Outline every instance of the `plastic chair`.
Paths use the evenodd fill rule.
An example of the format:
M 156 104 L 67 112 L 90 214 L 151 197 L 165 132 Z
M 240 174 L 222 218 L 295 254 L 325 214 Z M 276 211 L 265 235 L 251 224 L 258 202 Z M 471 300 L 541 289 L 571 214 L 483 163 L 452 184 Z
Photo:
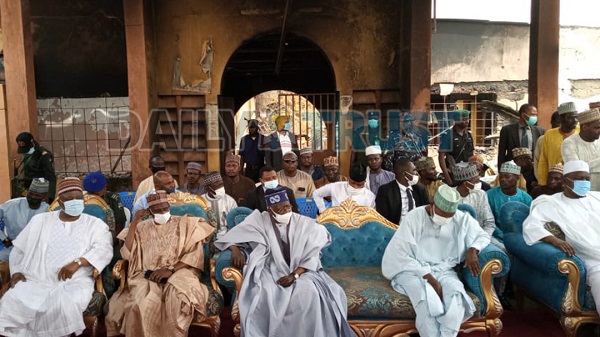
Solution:
M 317 206 L 312 197 L 307 197 L 309 198 L 296 198 L 296 201 L 298 205 L 301 214 L 312 218 L 315 219 L 317 218 L 318 210 Z
M 126 191 L 124 192 L 118 192 L 120 196 L 123 206 L 129 209 L 130 213 L 132 213 L 134 204 L 134 200 L 136 195 L 136 192 Z

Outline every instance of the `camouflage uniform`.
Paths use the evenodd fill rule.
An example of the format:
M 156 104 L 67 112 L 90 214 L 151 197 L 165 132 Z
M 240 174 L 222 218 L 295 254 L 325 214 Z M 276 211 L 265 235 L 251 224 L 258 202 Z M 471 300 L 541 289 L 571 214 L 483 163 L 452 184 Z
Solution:
M 48 195 L 50 201 L 54 200 L 56 189 L 56 176 L 54 166 L 53 154 L 48 150 L 40 145 L 36 144 L 34 153 L 30 155 L 25 155 L 22 164 L 22 177 L 19 181 L 19 193 L 23 196 L 25 191 L 27 191 L 34 177 L 35 178 L 44 178 L 50 181 Z

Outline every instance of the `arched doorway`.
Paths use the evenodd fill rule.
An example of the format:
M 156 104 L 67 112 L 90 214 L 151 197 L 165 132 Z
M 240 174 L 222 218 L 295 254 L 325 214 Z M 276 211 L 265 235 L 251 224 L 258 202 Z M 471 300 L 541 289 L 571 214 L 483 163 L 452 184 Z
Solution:
M 300 99 L 305 98 L 319 111 L 334 111 L 338 105 L 335 74 L 329 60 L 320 47 L 308 39 L 292 33 L 286 34 L 279 72 L 276 68 L 280 39 L 280 32 L 274 32 L 262 35 L 244 42 L 231 56 L 225 68 L 222 79 L 219 106 L 221 113 L 221 134 L 235 135 L 235 112 L 239 110 L 245 102 L 261 93 L 273 90 L 284 90 L 292 92 Z M 328 134 L 326 138 L 333 142 L 335 135 L 335 125 L 327 125 Z M 225 149 L 232 149 L 237 147 L 238 139 L 231 139 L 228 144 L 223 144 Z M 224 162 L 224 151 L 220 161 Z

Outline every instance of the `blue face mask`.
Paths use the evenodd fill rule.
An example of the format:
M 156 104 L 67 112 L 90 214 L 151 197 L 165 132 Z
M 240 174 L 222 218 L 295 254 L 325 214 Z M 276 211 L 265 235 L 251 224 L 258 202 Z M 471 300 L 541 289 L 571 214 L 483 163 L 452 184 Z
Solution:
M 35 147 L 31 147 L 30 149 L 26 154 L 26 155 L 30 155 L 34 153 L 35 151 Z
M 82 214 L 84 209 L 84 200 L 80 199 L 75 199 L 64 202 L 64 212 L 69 215 L 72 216 L 78 216 Z
M 265 182 L 264 181 L 264 185 L 266 189 L 273 189 L 277 188 L 278 184 L 278 180 L 277 179 L 269 181 Z
M 573 180 L 569 178 L 566 178 L 572 181 L 574 186 L 571 188 L 569 187 L 574 193 L 582 197 L 586 196 L 586 194 L 590 191 L 591 187 L 591 182 L 586 180 Z
M 537 123 L 538 119 L 538 117 L 536 116 L 530 116 L 527 120 L 527 124 L 531 126 L 531 125 L 535 125 Z
M 289 131 L 291 127 L 291 126 L 290 122 L 286 122 L 283 127 L 283 130 Z

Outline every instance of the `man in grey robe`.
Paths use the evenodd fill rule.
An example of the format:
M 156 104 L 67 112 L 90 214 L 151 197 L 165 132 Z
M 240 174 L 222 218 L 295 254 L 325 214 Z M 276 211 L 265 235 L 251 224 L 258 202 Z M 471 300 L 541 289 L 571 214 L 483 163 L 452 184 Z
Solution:
M 454 269 L 463 260 L 473 275 L 478 275 L 480 271 L 478 256 L 478 252 L 490 243 L 490 237 L 469 214 L 456 210 L 460 197 L 457 191 L 446 185 L 442 185 L 436 193 L 432 204 L 417 208 L 403 217 L 401 224 L 387 247 L 382 260 L 382 274 L 391 281 L 392 288 L 409 297 L 416 313 L 416 327 L 421 337 L 457 336 L 461 324 L 472 316 L 475 309 L 474 303 L 466 292 Z
M 267 212 L 254 211 L 242 222 L 215 243 L 216 247 L 222 250 L 230 249 L 232 253 L 232 263 L 235 268 L 243 268 L 244 279 L 239 298 L 242 336 L 263 336 L 276 337 L 280 336 L 313 337 L 355 336 L 346 319 L 347 311 L 347 301 L 343 289 L 323 271 L 320 261 L 320 250 L 330 244 L 331 240 L 326 228 L 316 223 L 313 219 L 293 213 L 285 189 L 278 188 L 273 190 L 266 190 L 265 197 L 268 208 Z

